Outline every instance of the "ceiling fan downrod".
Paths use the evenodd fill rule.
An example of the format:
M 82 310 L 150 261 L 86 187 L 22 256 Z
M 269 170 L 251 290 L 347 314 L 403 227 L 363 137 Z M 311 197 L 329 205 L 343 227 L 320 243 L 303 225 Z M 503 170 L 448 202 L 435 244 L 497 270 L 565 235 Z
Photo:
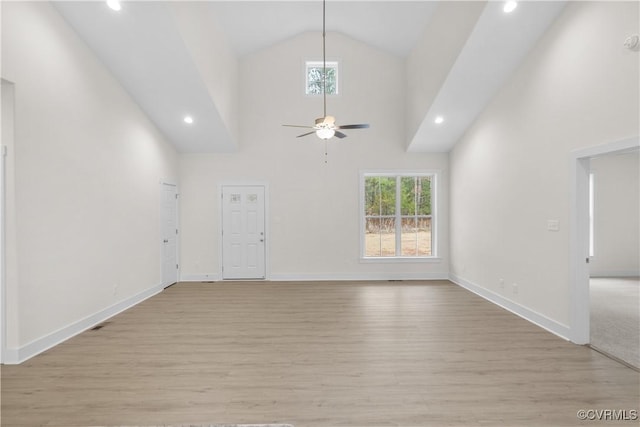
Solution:
M 323 116 L 316 119 L 314 126 L 296 125 L 285 124 L 282 126 L 290 127 L 294 127 L 311 129 L 312 130 L 297 136 L 297 138 L 315 134 L 321 139 L 325 141 L 335 136 L 341 139 L 348 136 L 339 130 L 342 129 L 362 129 L 369 128 L 368 124 L 337 125 L 335 117 L 327 115 L 327 92 L 326 88 L 327 78 L 326 53 L 326 0 L 323 0 L 322 44 L 323 65 L 322 68 L 322 80 L 321 84 L 323 97 Z
M 323 117 L 327 117 L 326 106 L 326 79 L 327 75 L 326 66 L 326 0 L 323 0 L 323 26 L 322 37 L 323 59 L 323 80 L 322 84 L 323 98 Z

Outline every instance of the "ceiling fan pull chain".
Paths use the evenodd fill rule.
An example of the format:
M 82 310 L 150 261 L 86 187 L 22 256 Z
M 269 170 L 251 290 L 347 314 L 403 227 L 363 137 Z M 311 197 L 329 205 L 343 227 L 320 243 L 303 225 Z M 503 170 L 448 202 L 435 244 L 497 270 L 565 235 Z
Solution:
M 329 163 L 328 162 L 328 152 L 327 147 L 328 143 L 326 142 L 329 140 L 325 140 L 325 164 Z

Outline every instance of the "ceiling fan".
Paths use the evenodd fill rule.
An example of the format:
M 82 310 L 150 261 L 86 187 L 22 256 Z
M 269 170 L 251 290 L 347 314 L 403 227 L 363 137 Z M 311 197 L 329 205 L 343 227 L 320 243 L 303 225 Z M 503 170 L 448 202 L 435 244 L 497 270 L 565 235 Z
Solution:
M 345 138 L 347 135 L 339 130 L 348 129 L 360 129 L 369 128 L 369 124 L 361 124 L 337 125 L 335 117 L 327 115 L 326 108 L 326 49 L 325 45 L 326 33 L 326 0 L 323 0 L 323 29 L 322 33 L 323 61 L 322 87 L 323 99 L 323 117 L 317 118 L 313 126 L 297 125 L 290 125 L 286 124 L 282 126 L 314 129 L 310 131 L 297 136 L 298 138 L 310 135 L 315 133 L 320 139 L 327 140 L 335 136 L 339 138 Z

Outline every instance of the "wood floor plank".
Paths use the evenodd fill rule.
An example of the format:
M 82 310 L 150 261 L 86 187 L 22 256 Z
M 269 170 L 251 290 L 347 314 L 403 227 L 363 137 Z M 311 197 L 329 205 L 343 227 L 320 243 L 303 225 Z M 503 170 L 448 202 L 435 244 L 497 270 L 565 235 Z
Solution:
M 446 281 L 421 282 L 283 282 L 181 283 L 113 318 L 100 329 L 84 333 L 18 366 L 2 366 L 2 426 L 89 426 L 242 423 L 288 423 L 299 427 L 338 426 L 599 425 L 598 421 L 580 421 L 576 415 L 579 409 L 623 409 L 630 418 L 640 402 L 640 374 L 588 348 L 567 342 Z

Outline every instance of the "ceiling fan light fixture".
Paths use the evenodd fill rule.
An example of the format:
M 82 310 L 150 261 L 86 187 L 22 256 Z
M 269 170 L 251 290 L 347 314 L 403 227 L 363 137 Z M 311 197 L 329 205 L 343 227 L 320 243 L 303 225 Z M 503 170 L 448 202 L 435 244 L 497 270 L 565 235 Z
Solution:
M 316 130 L 316 134 L 319 138 L 323 140 L 327 140 L 331 138 L 335 135 L 335 129 L 325 127 Z
M 318 126 L 323 126 L 321 125 L 331 126 L 335 124 L 335 117 L 328 115 L 326 116 L 321 118 L 317 118 L 315 122 L 317 127 Z

